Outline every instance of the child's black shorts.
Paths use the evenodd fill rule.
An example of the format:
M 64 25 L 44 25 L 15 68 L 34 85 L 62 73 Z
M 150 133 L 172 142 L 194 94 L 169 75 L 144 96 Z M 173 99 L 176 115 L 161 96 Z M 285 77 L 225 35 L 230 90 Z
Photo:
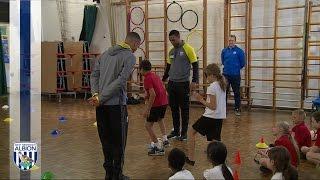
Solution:
M 151 108 L 149 116 L 147 119 L 147 122 L 157 122 L 162 119 L 164 118 L 166 111 L 167 105 L 163 105 L 165 106 L 153 107 Z
M 206 136 L 208 141 L 216 140 L 221 141 L 221 135 L 222 123 L 222 119 L 218 119 L 210 118 L 202 116 L 202 117 L 197 120 L 193 125 L 193 129 L 201 134 L 201 135 Z

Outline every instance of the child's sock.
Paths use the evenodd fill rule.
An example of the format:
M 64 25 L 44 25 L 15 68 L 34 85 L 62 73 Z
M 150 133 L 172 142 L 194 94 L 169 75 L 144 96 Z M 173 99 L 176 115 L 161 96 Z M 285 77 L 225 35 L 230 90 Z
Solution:
M 155 147 L 155 143 L 154 142 L 150 142 L 152 143 L 150 144 L 153 149 Z
M 167 141 L 168 139 L 167 140 L 167 135 L 163 135 L 162 139 L 164 140 L 162 141 Z
M 155 143 L 155 144 L 158 149 L 162 149 L 162 145 L 161 141 L 158 141 L 158 143 Z

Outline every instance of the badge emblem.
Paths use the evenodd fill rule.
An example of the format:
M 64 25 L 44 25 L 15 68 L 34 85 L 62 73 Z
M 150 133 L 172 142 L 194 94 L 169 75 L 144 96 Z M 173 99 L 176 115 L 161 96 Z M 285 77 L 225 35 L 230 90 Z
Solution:
M 36 163 L 38 154 L 37 151 L 37 145 L 36 143 L 20 142 L 19 143 L 15 143 L 14 146 L 13 159 L 16 166 L 20 169 L 24 171 L 27 171 L 31 169 Z

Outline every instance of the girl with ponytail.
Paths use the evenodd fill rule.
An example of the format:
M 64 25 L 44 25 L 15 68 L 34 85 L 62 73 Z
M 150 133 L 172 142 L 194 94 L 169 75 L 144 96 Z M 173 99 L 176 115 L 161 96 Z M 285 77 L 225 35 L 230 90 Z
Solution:
M 207 156 L 210 162 L 212 163 L 213 167 L 212 169 L 208 169 L 204 171 L 203 175 L 205 179 L 210 180 L 214 179 L 219 180 L 224 180 L 222 179 L 229 180 L 233 180 L 233 177 L 231 168 L 226 165 L 227 151 L 227 149 L 225 145 L 221 142 L 217 141 L 213 141 L 208 145 L 207 150 Z
M 189 132 L 188 139 L 188 156 L 186 160 L 187 163 L 193 166 L 195 163 L 194 157 L 195 149 L 195 136 L 199 133 L 203 136 L 207 136 L 207 141 L 212 141 L 214 140 L 221 141 L 221 137 L 222 123 L 223 119 L 226 119 L 226 83 L 221 73 L 219 66 L 216 64 L 210 64 L 205 68 L 204 74 L 209 85 L 207 89 L 206 96 L 205 100 L 198 92 L 193 92 L 194 98 L 198 100 L 202 104 L 206 107 L 204 114 L 195 122 Z

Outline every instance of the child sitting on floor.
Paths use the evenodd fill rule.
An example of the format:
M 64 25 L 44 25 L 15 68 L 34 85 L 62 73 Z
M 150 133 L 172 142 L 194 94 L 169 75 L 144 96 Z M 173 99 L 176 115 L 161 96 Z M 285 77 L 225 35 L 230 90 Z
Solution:
M 286 148 L 289 151 L 291 159 L 291 163 L 294 167 L 298 167 L 300 155 L 298 146 L 296 142 L 292 136 L 290 132 L 290 128 L 289 123 L 288 123 L 284 121 L 278 123 L 276 128 L 275 129 L 274 135 L 276 136 L 276 140 L 274 144 L 274 146 L 282 146 Z M 263 157 L 258 161 L 256 162 L 261 165 L 260 170 L 265 173 L 269 173 L 272 168 L 270 163 L 270 159 L 268 157 L 267 151 L 259 151 L 258 153 Z
M 296 141 L 300 151 L 301 149 L 301 147 L 306 146 L 306 147 L 310 147 L 311 145 L 311 136 L 309 128 L 306 126 L 305 121 L 306 115 L 303 109 L 299 109 L 292 112 L 292 120 L 295 125 L 292 129 L 292 133 Z
M 288 151 L 285 147 L 281 146 L 279 146 L 277 147 L 271 148 L 268 152 L 268 156 L 270 160 L 271 168 L 272 166 L 273 175 L 271 179 L 272 180 L 297 180 L 298 178 L 298 173 L 296 169 L 290 164 L 290 155 Z
M 171 150 L 168 156 L 168 158 L 169 168 L 172 170 L 173 174 L 169 179 L 170 180 L 194 180 L 194 178 L 190 171 L 183 169 L 185 162 L 186 157 L 185 153 L 177 148 L 175 148 Z
M 221 142 L 217 141 L 213 141 L 208 145 L 207 150 L 207 156 L 210 161 L 214 167 L 212 169 L 208 169 L 204 171 L 203 175 L 205 179 L 210 180 L 222 180 L 224 179 L 229 180 L 233 180 L 233 177 L 231 168 L 226 165 L 227 151 L 227 149 L 225 145 Z
M 317 133 L 317 138 L 314 145 L 311 147 L 302 146 L 301 150 L 306 156 L 307 160 L 312 162 L 316 164 L 319 168 L 320 164 L 320 111 L 316 111 L 318 112 L 313 113 L 311 119 L 312 117 L 312 124 L 317 130 L 316 135 Z

